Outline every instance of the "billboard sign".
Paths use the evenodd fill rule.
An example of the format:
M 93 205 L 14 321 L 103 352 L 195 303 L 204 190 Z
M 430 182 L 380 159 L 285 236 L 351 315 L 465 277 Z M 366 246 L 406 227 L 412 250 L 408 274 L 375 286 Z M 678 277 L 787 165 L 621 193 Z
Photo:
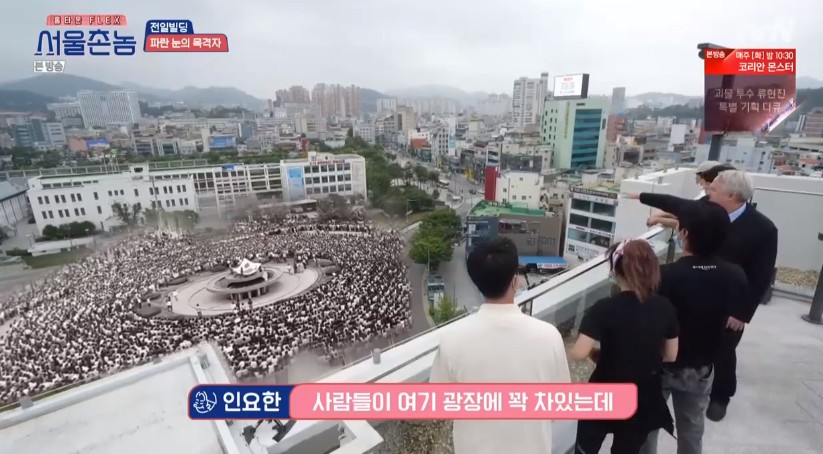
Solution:
M 234 136 L 223 135 L 225 136 L 209 136 L 209 147 L 218 149 L 223 148 L 230 148 L 235 147 L 236 142 Z
M 558 76 L 554 78 L 553 93 L 553 98 L 561 100 L 564 99 L 587 99 L 589 82 L 589 74 L 574 74 L 572 75 Z
M 305 192 L 304 169 L 302 166 L 296 166 L 287 168 L 288 187 L 289 193 L 289 201 L 299 201 L 305 199 Z
M 99 138 L 95 139 L 85 139 L 86 147 L 90 149 L 93 148 L 109 148 L 110 146 L 109 142 L 104 138 Z
M 704 130 L 709 133 L 718 134 L 729 132 L 752 132 L 765 135 L 772 131 L 797 109 L 796 88 L 796 49 L 714 49 L 705 51 L 705 75 Z

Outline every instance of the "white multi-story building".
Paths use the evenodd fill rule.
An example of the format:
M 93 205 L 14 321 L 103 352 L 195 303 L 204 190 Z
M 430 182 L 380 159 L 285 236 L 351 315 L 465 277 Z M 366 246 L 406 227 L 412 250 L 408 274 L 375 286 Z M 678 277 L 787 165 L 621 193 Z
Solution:
M 544 184 L 543 176 L 536 172 L 518 171 L 504 171 L 498 175 L 495 187 L 496 188 L 495 201 L 503 203 L 512 203 L 536 210 L 540 209 L 541 194 L 543 190 Z
M 81 114 L 80 102 L 64 102 L 62 103 L 48 103 L 46 108 L 50 111 L 54 112 L 55 116 L 57 120 L 61 120 L 65 118 L 74 117 Z
M 353 134 L 357 137 L 361 138 L 368 143 L 373 144 L 376 140 L 376 129 L 374 124 L 370 123 L 357 123 L 353 128 Z
M 754 136 L 743 136 L 741 137 L 732 137 L 723 140 L 723 144 L 720 150 L 718 161 L 731 165 L 741 170 L 757 173 L 771 173 L 774 168 L 774 164 L 775 152 L 779 150 L 765 142 L 759 141 Z M 695 162 L 702 162 L 708 159 L 710 144 L 706 143 L 698 146 L 695 152 Z
M 54 147 L 59 148 L 66 146 L 68 143 L 64 128 L 62 124 L 58 122 L 47 122 L 42 124 L 43 133 L 47 143 Z
M 32 208 L 39 230 L 50 224 L 62 224 L 77 221 L 91 221 L 105 230 L 120 224 L 111 214 L 112 203 L 140 203 L 143 208 L 152 208 L 151 200 L 158 200 L 164 209 L 188 209 L 199 211 L 216 209 L 216 214 L 222 216 L 236 210 L 242 204 L 249 201 L 263 206 L 274 201 L 293 202 L 336 194 L 348 197 L 367 197 L 365 158 L 352 154 L 333 155 L 309 152 L 307 158 L 285 160 L 278 163 L 213 165 L 158 169 L 146 164 L 133 164 L 128 172 L 114 174 L 82 173 L 84 168 L 76 168 L 75 175 L 61 176 L 42 175 L 30 179 L 28 183 Z M 172 192 L 163 192 L 162 186 L 174 186 Z M 185 189 L 178 193 L 175 186 L 186 184 Z M 150 188 L 153 184 L 162 188 L 156 193 Z M 54 195 L 61 195 L 56 203 Z
M 539 124 L 543 109 L 545 99 L 548 93 L 548 73 L 544 72 L 539 79 L 533 79 L 522 77 L 514 81 L 513 87 L 512 104 L 512 124 L 514 128 L 522 130 L 528 125 Z
M 618 187 L 601 184 L 591 185 L 585 184 L 570 187 L 568 214 L 567 220 L 566 243 L 564 249 L 564 258 L 571 264 L 579 264 L 605 252 L 614 240 L 616 222 L 615 218 L 619 191 Z
M 376 100 L 377 112 L 379 113 L 385 111 L 394 111 L 397 107 L 397 98 L 380 98 Z
M 39 176 L 28 180 L 28 195 L 36 225 L 40 233 L 48 225 L 56 226 L 73 222 L 91 221 L 102 230 L 107 231 L 122 224 L 113 211 L 113 204 L 125 204 L 130 207 L 138 206 L 143 209 L 162 209 L 166 211 L 193 210 L 199 212 L 192 175 L 160 179 L 143 167 L 133 167 L 131 172 L 111 174 L 99 174 L 60 176 Z
M 129 125 L 140 122 L 141 114 L 137 93 L 133 91 L 111 91 L 107 92 L 89 91 L 81 91 L 77 94 L 81 113 L 85 127 L 89 128 L 97 126 L 122 125 Z

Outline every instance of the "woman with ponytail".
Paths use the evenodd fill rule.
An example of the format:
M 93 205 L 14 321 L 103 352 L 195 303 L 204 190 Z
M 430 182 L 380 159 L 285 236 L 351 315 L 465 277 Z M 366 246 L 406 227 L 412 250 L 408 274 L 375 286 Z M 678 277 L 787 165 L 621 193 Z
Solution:
M 662 428 L 673 433 L 673 422 L 662 393 L 661 370 L 664 362 L 672 362 L 677 358 L 678 340 L 678 327 L 675 309 L 669 301 L 655 293 L 660 281 L 659 259 L 650 245 L 646 240 L 631 240 L 612 246 L 607 252 L 611 276 L 620 290 L 616 295 L 597 301 L 583 317 L 578 338 L 568 355 L 577 359 L 593 358 L 597 364 L 589 383 L 634 383 L 638 389 L 638 406 L 635 415 L 627 421 L 579 421 L 575 454 L 598 454 L 607 434 L 613 434 L 611 454 L 638 454 L 649 433 Z

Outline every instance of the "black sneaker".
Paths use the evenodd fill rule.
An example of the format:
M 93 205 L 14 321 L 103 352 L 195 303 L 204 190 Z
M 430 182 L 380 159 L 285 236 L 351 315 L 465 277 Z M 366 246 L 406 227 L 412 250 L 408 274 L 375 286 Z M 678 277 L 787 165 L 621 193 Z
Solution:
M 727 409 L 727 405 L 712 401 L 709 405 L 706 412 L 706 417 L 710 420 L 715 422 L 719 422 L 725 417 Z

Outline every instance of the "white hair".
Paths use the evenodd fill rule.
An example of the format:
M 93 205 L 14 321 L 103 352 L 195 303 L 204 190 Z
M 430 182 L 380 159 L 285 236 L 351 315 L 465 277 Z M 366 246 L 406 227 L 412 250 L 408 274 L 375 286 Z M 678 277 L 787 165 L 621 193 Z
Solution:
M 753 197 L 754 189 L 753 181 L 751 179 L 745 171 L 737 170 L 727 170 L 719 173 L 715 180 L 724 186 L 726 191 L 733 195 L 741 202 L 747 202 Z

